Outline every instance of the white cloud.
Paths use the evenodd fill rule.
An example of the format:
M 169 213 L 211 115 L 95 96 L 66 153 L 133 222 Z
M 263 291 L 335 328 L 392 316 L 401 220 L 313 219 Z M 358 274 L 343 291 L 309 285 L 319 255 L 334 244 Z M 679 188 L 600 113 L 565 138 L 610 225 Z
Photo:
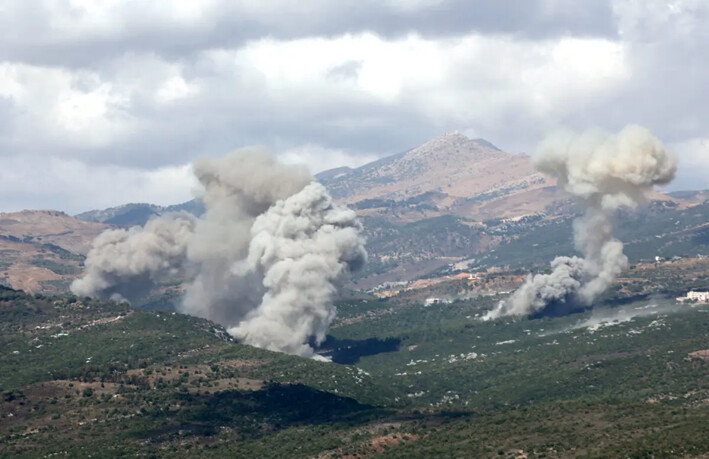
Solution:
M 193 190 L 197 183 L 193 176 L 189 165 L 159 168 L 154 170 L 143 170 L 112 166 L 89 166 L 79 161 L 65 158 L 28 156 L 6 158 L 0 171 L 0 197 L 12 196 L 12 200 L 6 201 L 2 211 L 11 211 L 40 208 L 59 209 L 72 213 L 124 204 L 130 202 L 147 202 L 163 205 L 179 203 L 191 199 Z
M 48 165 L 47 174 L 60 173 L 62 160 L 80 176 L 99 175 L 110 185 L 92 199 L 116 203 L 126 199 L 111 180 L 133 183 L 162 169 L 170 170 L 203 154 L 218 155 L 245 145 L 264 144 L 288 161 L 303 160 L 316 171 L 342 165 L 359 165 L 375 157 L 402 151 L 453 129 L 487 139 L 505 149 L 531 152 L 546 132 L 564 124 L 576 129 L 594 126 L 615 130 L 631 122 L 646 125 L 669 144 L 682 146 L 708 137 L 709 95 L 703 88 L 709 77 L 709 66 L 702 57 L 709 42 L 709 3 L 698 0 L 622 0 L 581 5 L 545 0 L 519 2 L 514 10 L 490 2 L 421 0 L 288 2 L 163 0 L 146 3 L 78 0 L 34 2 L 0 1 L 0 160 L 4 169 L 30 170 L 21 164 Z M 65 205 L 22 183 L 18 188 L 3 185 L 0 207 Z M 707 164 L 696 159 L 704 150 L 688 147 L 679 172 L 698 187 L 709 187 L 709 180 L 684 167 L 705 168 Z M 87 189 L 49 177 L 49 183 L 65 187 L 65 202 L 79 202 Z M 146 188 L 142 200 L 163 200 L 157 182 L 174 191 L 176 179 L 163 178 Z
M 290 148 L 322 140 L 302 138 L 314 131 L 290 126 L 296 116 L 301 123 L 317 124 L 333 131 L 365 131 L 379 126 L 395 128 L 401 110 L 438 130 L 465 129 L 479 125 L 491 130 L 512 113 L 523 112 L 544 122 L 604 96 L 628 76 L 621 46 L 601 39 L 569 39 L 531 43 L 517 42 L 504 37 L 468 36 L 440 41 L 412 35 L 389 41 L 370 33 L 329 38 L 312 38 L 288 41 L 258 40 L 238 49 L 206 50 L 190 62 L 173 63 L 157 56 L 141 54 L 124 55 L 100 71 L 80 71 L 23 64 L 2 64 L 0 74 L 6 88 L 4 93 L 26 117 L 14 136 L 27 151 L 52 142 L 64 155 L 75 156 L 88 149 L 99 148 L 92 159 L 134 166 L 145 164 L 146 156 L 133 152 L 161 132 L 175 134 L 175 139 L 161 138 L 162 144 L 152 144 L 151 150 L 161 164 L 182 144 L 193 143 L 202 132 L 196 117 L 211 125 L 222 122 L 221 117 L 231 118 L 234 140 L 223 148 L 227 150 L 260 140 Z M 248 132 L 248 124 L 257 122 L 274 130 L 270 140 Z M 333 78 L 333 70 L 353 62 L 357 65 L 347 78 Z M 204 151 L 184 151 L 180 161 Z M 343 143 L 324 146 L 344 150 Z M 362 145 L 350 145 L 349 149 L 362 151 Z M 188 103 L 175 109 L 174 102 Z M 279 133 L 279 125 L 287 126 Z
M 18 114 L 16 128 L 13 137 L 20 146 L 30 150 L 43 149 L 55 143 L 65 143 L 72 148 L 83 150 L 107 146 L 133 129 L 131 115 L 127 110 L 128 97 L 114 86 L 113 82 L 103 81 L 93 72 L 72 72 L 59 68 L 52 68 L 10 63 L 0 63 L 0 96 L 10 100 Z
M 156 100 L 160 103 L 169 103 L 197 95 L 199 88 L 196 84 L 187 83 L 182 77 L 178 75 L 170 78 L 161 85 L 155 96 Z
M 695 138 L 676 144 L 670 145 L 670 148 L 679 156 L 681 167 L 675 180 L 671 188 L 677 190 L 706 189 L 709 184 L 709 137 L 703 138 Z
M 631 76 L 621 44 L 602 39 L 578 39 L 568 38 L 530 43 L 512 40 L 508 37 L 471 35 L 454 39 L 436 40 L 413 35 L 394 40 L 387 40 L 372 34 L 366 33 L 329 38 L 316 38 L 287 41 L 263 40 L 234 51 L 234 60 L 240 70 L 252 68 L 260 73 L 268 92 L 279 97 L 311 95 L 310 104 L 315 99 L 335 97 L 371 97 L 386 105 L 410 101 L 421 114 L 441 123 L 448 122 L 447 118 L 469 122 L 495 111 L 528 109 L 540 114 L 562 112 L 581 100 L 588 101 L 614 89 Z M 356 75 L 345 79 L 330 78 L 331 70 L 351 62 L 358 63 Z
M 341 150 L 336 150 L 324 148 L 318 145 L 308 144 L 289 149 L 278 155 L 279 160 L 288 164 L 306 164 L 312 173 L 316 174 L 325 170 L 346 166 L 355 168 L 377 159 L 377 156 L 372 154 L 364 155 L 352 156 Z

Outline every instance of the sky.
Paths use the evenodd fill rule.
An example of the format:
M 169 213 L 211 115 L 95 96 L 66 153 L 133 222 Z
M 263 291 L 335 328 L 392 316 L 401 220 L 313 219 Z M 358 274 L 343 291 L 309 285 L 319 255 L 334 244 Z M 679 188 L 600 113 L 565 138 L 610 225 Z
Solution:
M 286 162 L 305 162 L 315 172 L 338 166 L 355 166 L 406 150 L 452 130 L 487 140 L 506 151 L 533 153 L 539 141 L 558 128 L 618 130 L 629 123 L 646 126 L 680 156 L 680 168 L 671 189 L 709 189 L 709 3 L 705 0 L 513 0 L 492 2 L 483 0 L 200 0 L 1 0 L 0 5 L 0 211 L 55 209 L 73 213 L 131 202 L 173 204 L 189 200 L 195 185 L 189 164 L 200 155 L 220 156 L 240 147 L 263 144 Z

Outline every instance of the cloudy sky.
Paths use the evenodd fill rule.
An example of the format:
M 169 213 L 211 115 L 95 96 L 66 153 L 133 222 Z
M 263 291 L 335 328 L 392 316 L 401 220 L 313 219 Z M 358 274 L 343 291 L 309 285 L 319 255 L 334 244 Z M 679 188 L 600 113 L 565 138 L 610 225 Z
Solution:
M 509 0 L 299 0 L 150 0 L 1 0 L 0 17 L 0 211 L 50 207 L 72 213 L 129 202 L 179 203 L 191 197 L 190 161 L 201 155 L 220 155 L 240 146 L 264 144 L 288 162 L 305 161 L 315 171 L 343 165 L 357 166 L 379 157 L 402 151 L 454 129 L 472 137 L 483 137 L 507 151 L 532 153 L 544 135 L 560 127 L 619 129 L 630 122 L 647 126 L 681 156 L 681 168 L 673 189 L 709 188 L 709 4 L 704 0 Z

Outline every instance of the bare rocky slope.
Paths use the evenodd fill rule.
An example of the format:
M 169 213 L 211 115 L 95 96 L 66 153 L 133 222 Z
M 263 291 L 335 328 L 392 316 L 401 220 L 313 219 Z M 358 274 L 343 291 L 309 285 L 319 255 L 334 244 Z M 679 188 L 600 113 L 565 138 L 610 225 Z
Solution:
M 556 191 L 553 180 L 535 171 L 528 155 L 503 152 L 484 139 L 470 139 L 460 133 L 449 133 L 406 152 L 381 159 L 356 169 L 340 168 L 322 172 L 316 176 L 331 192 L 338 201 L 353 206 L 366 216 L 375 214 L 408 221 L 440 215 L 450 214 L 478 220 L 502 217 L 515 217 L 538 212 L 554 201 L 564 198 Z
M 68 284 L 81 270 L 81 263 L 94 238 L 110 226 L 100 223 L 82 221 L 58 211 L 26 211 L 10 213 L 0 213 L 0 283 L 30 292 L 43 292 L 56 293 L 66 291 Z

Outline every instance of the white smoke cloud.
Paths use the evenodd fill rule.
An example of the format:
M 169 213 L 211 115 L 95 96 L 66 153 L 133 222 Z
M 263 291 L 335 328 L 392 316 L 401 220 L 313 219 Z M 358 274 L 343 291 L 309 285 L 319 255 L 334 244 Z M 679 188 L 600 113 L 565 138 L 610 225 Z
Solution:
M 232 266 L 247 257 L 251 238 L 251 228 L 256 218 L 279 200 L 295 194 L 313 180 L 307 169 L 299 165 L 282 165 L 264 149 L 250 148 L 237 151 L 220 159 L 202 158 L 194 163 L 195 174 L 202 187 L 196 194 L 205 206 L 205 213 L 197 222 L 194 235 L 187 249 L 187 258 L 195 275 L 194 280 L 187 286 L 182 305 L 182 312 L 207 318 L 229 327 L 235 326 L 245 315 L 259 304 L 264 293 L 259 279 L 249 271 L 237 275 L 232 272 Z
M 535 165 L 540 171 L 556 176 L 565 190 L 578 198 L 585 208 L 585 214 L 573 222 L 574 244 L 584 257 L 558 257 L 551 262 L 551 274 L 529 275 L 522 286 L 507 300 L 501 302 L 483 317 L 487 320 L 510 315 L 526 315 L 541 311 L 551 304 L 572 303 L 588 306 L 608 288 L 617 275 L 627 268 L 628 261 L 623 252 L 623 244 L 612 235 L 612 215 L 620 207 L 635 208 L 653 186 L 669 183 L 674 177 L 677 165 L 677 157 L 666 150 L 662 142 L 641 126 L 629 125 L 616 135 L 594 130 L 579 134 L 567 131 L 555 135 L 542 142 L 534 159 Z
M 195 217 L 186 213 L 175 213 L 149 220 L 144 227 L 106 230 L 95 239 L 85 261 L 85 276 L 71 283 L 71 291 L 76 295 L 109 298 L 119 301 L 134 301 L 147 294 L 157 280 L 169 274 L 173 274 L 185 258 L 186 251 L 195 227 Z
M 146 295 L 156 280 L 168 273 L 184 272 L 190 279 L 180 306 L 183 312 L 210 319 L 229 327 L 229 332 L 246 343 L 261 347 L 303 356 L 316 357 L 308 341 L 321 342 L 336 312 L 332 302 L 339 281 L 352 270 L 359 269 L 366 258 L 361 228 L 354 212 L 334 204 L 323 186 L 315 182 L 305 167 L 280 164 L 263 149 L 241 149 L 220 159 L 201 158 L 194 165 L 194 172 L 202 188 L 195 193 L 205 206 L 205 214 L 198 219 L 183 214 L 162 216 L 151 220 L 142 228 L 136 227 L 129 230 L 109 230 L 98 237 L 87 257 L 85 276 L 71 284 L 75 294 L 135 301 Z
M 539 335 L 542 336 L 547 336 L 574 331 L 574 330 L 585 329 L 592 334 L 603 329 L 629 323 L 638 318 L 642 318 L 660 315 L 662 316 L 690 311 L 691 307 L 679 304 L 674 301 L 659 300 L 655 299 L 640 306 L 629 307 L 625 306 L 614 309 L 608 309 L 594 310 L 584 319 L 580 320 L 576 323 L 558 330 L 548 331 Z
M 248 262 L 250 269 L 263 275 L 263 284 L 267 291 L 260 305 L 248 315 L 244 321 L 229 330 L 231 334 L 252 345 L 299 355 L 312 355 L 312 349 L 305 343 L 312 335 L 318 344 L 324 340 L 327 328 L 336 315 L 331 301 L 336 292 L 334 285 L 347 272 L 359 268 L 366 259 L 360 225 L 354 211 L 334 205 L 325 188 L 318 183 L 311 183 L 300 192 L 273 206 L 265 213 L 257 218 L 252 228 L 252 239 L 249 249 Z

